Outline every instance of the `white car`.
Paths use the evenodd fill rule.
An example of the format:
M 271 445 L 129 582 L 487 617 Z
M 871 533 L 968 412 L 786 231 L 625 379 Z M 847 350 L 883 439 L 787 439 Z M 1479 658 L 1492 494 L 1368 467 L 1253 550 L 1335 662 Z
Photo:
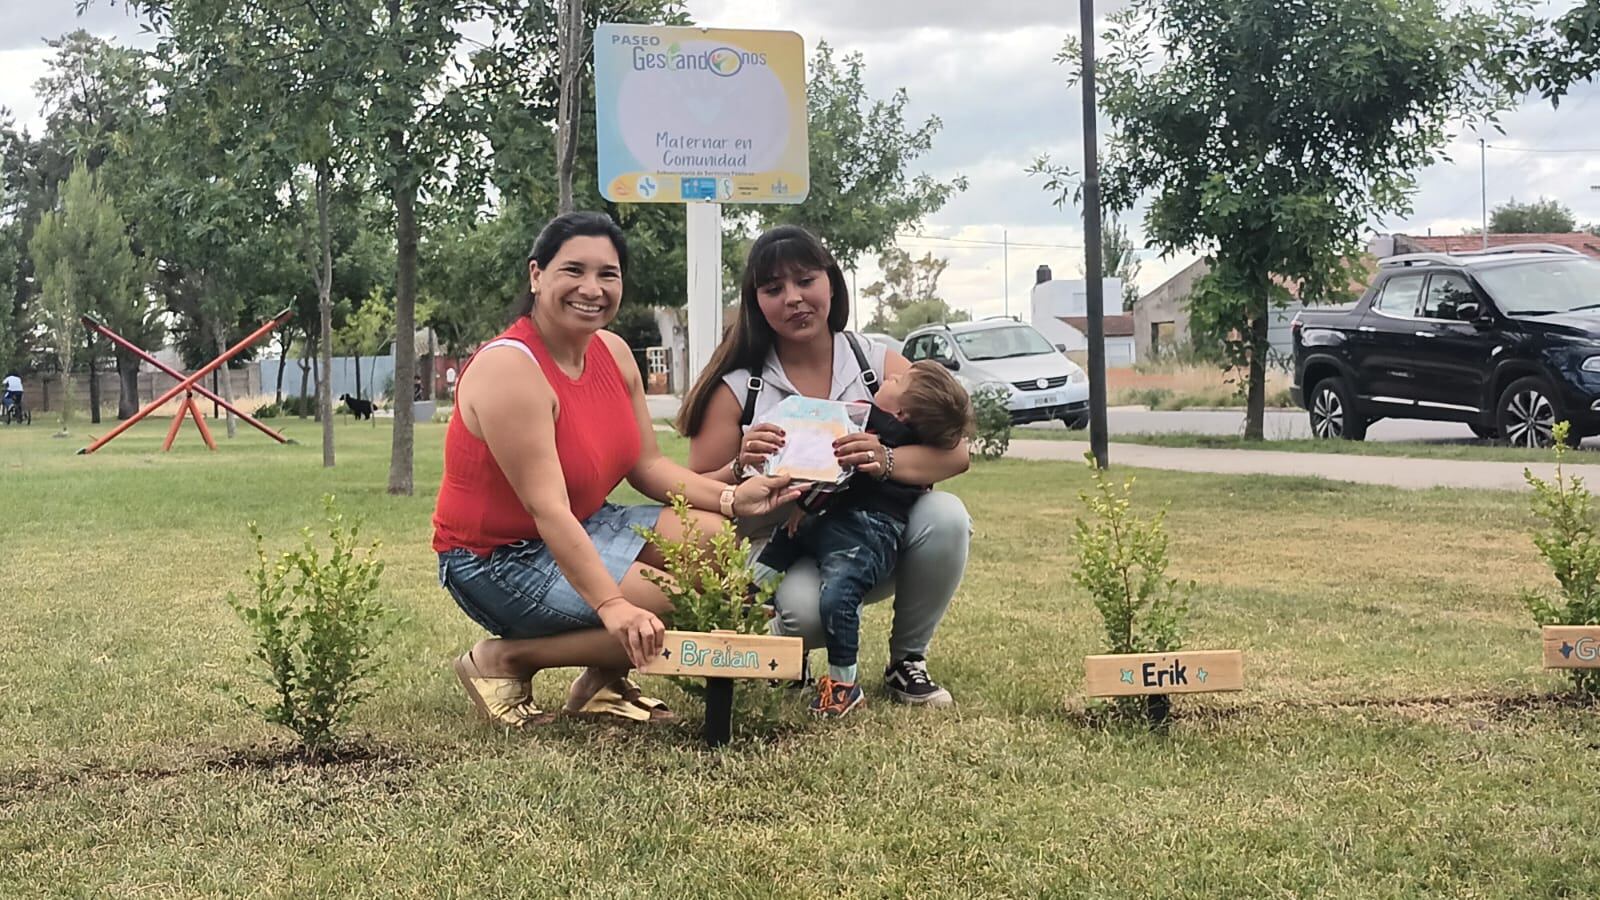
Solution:
M 889 334 L 873 332 L 862 332 L 861 336 L 875 343 L 881 344 L 893 351 L 898 353 L 902 351 L 903 342 Z
M 903 354 L 910 361 L 933 359 L 952 371 L 970 392 L 989 387 L 1005 391 L 1013 425 L 1059 419 L 1070 428 L 1086 428 L 1088 413 L 1088 380 L 1085 371 L 1053 346 L 1047 339 L 1029 324 L 1010 318 L 925 326 L 912 332 L 905 340 Z

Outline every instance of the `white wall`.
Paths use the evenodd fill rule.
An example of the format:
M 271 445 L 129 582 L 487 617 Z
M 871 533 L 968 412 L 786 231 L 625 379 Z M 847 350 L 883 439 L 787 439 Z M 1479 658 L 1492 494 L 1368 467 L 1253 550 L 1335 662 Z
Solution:
M 1128 367 L 1133 365 L 1136 360 L 1136 346 L 1133 336 L 1105 337 L 1106 367 Z M 1069 352 L 1087 352 L 1087 336 L 1068 325 L 1057 320 L 1058 332 L 1067 339 L 1059 339 L 1040 327 L 1040 331 L 1050 338 L 1053 344 L 1064 344 Z
M 1087 341 L 1085 336 L 1061 321 L 1057 317 L 1087 316 L 1086 280 L 1054 280 L 1034 285 L 1030 298 L 1030 323 L 1053 344 L 1064 344 L 1069 352 L 1087 351 Z M 1115 314 L 1120 308 L 1122 281 L 1117 278 L 1106 278 L 1102 283 L 1108 313 Z M 1122 339 L 1107 339 L 1108 361 L 1111 357 L 1111 343 Z

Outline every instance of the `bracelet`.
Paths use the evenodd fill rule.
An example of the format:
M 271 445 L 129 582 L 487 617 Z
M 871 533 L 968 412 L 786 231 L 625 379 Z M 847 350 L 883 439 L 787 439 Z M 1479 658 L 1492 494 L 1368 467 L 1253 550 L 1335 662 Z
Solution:
M 613 603 L 620 600 L 626 603 L 628 602 L 626 597 L 619 594 L 604 601 L 600 604 L 594 607 L 596 613 L 598 614 L 600 610 Z
M 723 489 L 719 497 L 719 510 L 724 518 L 729 519 L 734 519 L 734 510 L 733 506 L 735 490 L 732 486 Z
M 885 458 L 884 467 L 879 479 L 881 482 L 889 479 L 894 467 L 894 462 L 893 447 L 884 446 Z

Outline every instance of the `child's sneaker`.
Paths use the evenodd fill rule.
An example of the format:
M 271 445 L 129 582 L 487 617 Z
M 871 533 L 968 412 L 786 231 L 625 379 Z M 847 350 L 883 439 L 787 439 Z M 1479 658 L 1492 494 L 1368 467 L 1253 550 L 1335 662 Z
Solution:
M 818 681 L 818 693 L 810 707 L 811 713 L 826 718 L 840 718 L 865 703 L 864 692 L 858 683 L 849 683 L 836 681 L 824 674 Z

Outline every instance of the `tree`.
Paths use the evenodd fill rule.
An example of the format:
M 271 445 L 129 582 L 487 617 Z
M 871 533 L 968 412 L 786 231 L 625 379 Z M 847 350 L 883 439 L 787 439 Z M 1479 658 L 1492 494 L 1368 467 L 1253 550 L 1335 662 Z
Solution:
M 558 189 L 558 212 L 562 214 L 574 211 L 573 174 L 579 139 L 579 100 L 582 96 L 582 77 L 592 41 L 592 31 L 585 28 L 583 0 L 556 0 L 557 8 L 559 96 L 556 125 L 556 165 Z
M 1542 23 L 1539 31 L 1532 35 L 1518 60 L 1520 75 L 1515 81 L 1518 88 L 1524 90 L 1536 90 L 1555 104 L 1579 81 L 1592 81 L 1596 73 L 1600 73 L 1600 0 L 1585 0 L 1556 19 Z
M 1490 213 L 1489 233 L 1514 234 L 1568 233 L 1577 230 L 1577 223 L 1570 209 L 1556 200 L 1542 198 L 1536 202 L 1521 204 L 1513 199 L 1504 205 L 1498 206 Z
M 413 494 L 414 408 L 404 392 L 416 373 L 415 341 L 419 253 L 418 198 L 426 185 L 441 195 L 449 195 L 449 173 L 476 172 L 473 166 L 459 164 L 479 149 L 466 87 L 450 78 L 463 24 L 480 11 L 472 0 L 384 0 L 377 24 L 373 74 L 376 86 L 363 134 L 393 207 L 396 263 L 394 373 L 396 398 L 387 489 L 390 494 Z
M 1136 254 L 1137 250 L 1126 226 L 1114 216 L 1110 216 L 1104 224 L 1101 243 L 1104 275 L 1109 278 L 1121 279 L 1122 286 L 1121 308 L 1123 312 L 1131 312 L 1139 297 L 1139 291 L 1136 280 L 1141 268 L 1141 263 Z
M 863 58 L 857 52 L 836 61 L 832 47 L 821 41 L 811 59 L 807 95 L 810 166 L 810 193 L 802 204 L 762 206 L 746 214 L 764 229 L 783 224 L 802 225 L 821 236 L 843 268 L 851 269 L 863 253 L 889 250 L 898 231 L 941 209 L 953 194 L 968 187 L 964 176 L 941 182 L 926 174 L 907 176 L 908 165 L 929 151 L 942 123 L 932 116 L 915 128 L 907 127 L 905 110 L 910 98 L 902 88 L 886 100 L 871 100 L 865 91 Z
M 48 73 L 35 83 L 35 91 L 43 103 L 46 125 L 45 143 L 53 160 L 52 167 L 40 172 L 45 197 L 54 194 L 54 159 L 81 159 L 118 211 L 126 212 L 134 190 L 126 185 L 134 177 L 128 148 L 150 119 L 152 75 L 140 52 L 111 44 L 80 30 L 48 42 L 55 52 L 48 61 Z M 142 288 L 117 295 L 110 305 L 91 309 L 104 324 L 138 346 L 158 346 L 166 334 L 157 297 Z M 118 374 L 118 418 L 127 419 L 137 411 L 140 358 L 131 351 L 90 339 L 91 415 L 98 422 L 98 382 L 94 372 L 96 355 L 110 347 Z M 130 238 L 130 246 L 137 257 L 142 249 Z M 129 223 L 130 236 L 137 235 L 137 222 Z
M 40 299 L 41 324 L 48 331 L 63 377 L 61 426 L 64 432 L 71 420 L 71 375 L 75 345 L 82 330 L 78 320 L 84 311 L 105 309 L 125 303 L 128 295 L 142 290 L 137 261 L 130 250 L 124 222 L 87 167 L 80 162 L 66 181 L 60 208 L 44 215 L 29 247 L 42 283 Z
M 965 321 L 970 317 L 964 312 L 952 310 L 946 301 L 938 296 L 938 282 L 948 265 L 948 260 L 929 253 L 915 260 L 900 247 L 891 247 L 880 256 L 879 264 L 885 277 L 862 291 L 863 297 L 876 300 L 876 309 L 865 330 L 884 332 L 901 339 L 917 327 L 937 322 Z
M 937 297 L 939 279 L 947 268 L 950 261 L 942 257 L 936 257 L 930 252 L 919 259 L 914 259 L 900 247 L 891 247 L 880 256 L 879 262 L 884 278 L 870 285 L 862 291 L 863 296 L 874 300 L 880 313 L 886 308 L 892 312 L 897 312 L 913 303 Z
M 1515 7 L 1448 14 L 1433 0 L 1402 0 L 1378 5 L 1350 0 L 1137 0 L 1111 18 L 1098 89 L 1100 106 L 1112 126 L 1104 161 L 1105 204 L 1121 211 L 1150 196 L 1143 232 L 1163 252 L 1210 251 L 1213 273 L 1191 299 L 1192 327 L 1206 326 L 1227 348 L 1230 363 L 1248 367 L 1246 438 L 1262 439 L 1269 309 L 1289 300 L 1284 281 L 1297 283 L 1302 300 L 1341 295 L 1356 271 L 1362 227 L 1376 216 L 1406 212 L 1416 171 L 1439 159 L 1455 122 L 1485 120 L 1511 104 L 1506 88 L 1510 48 L 1528 29 Z M 1052 176 L 1046 186 L 1064 203 L 1074 190 L 1069 171 L 1040 158 L 1032 170 Z M 1057 60 L 1076 67 L 1079 48 L 1070 40 Z

